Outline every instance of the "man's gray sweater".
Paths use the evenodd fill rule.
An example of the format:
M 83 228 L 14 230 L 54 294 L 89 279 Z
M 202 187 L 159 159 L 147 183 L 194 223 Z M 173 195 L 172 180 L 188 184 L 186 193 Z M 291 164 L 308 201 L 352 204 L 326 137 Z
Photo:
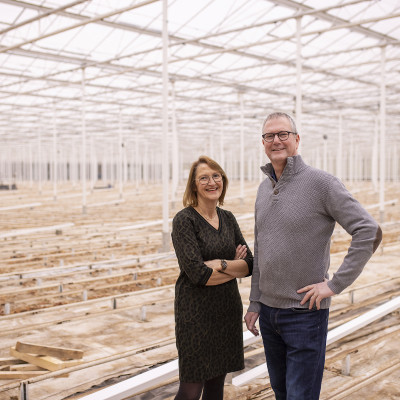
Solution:
M 297 290 L 311 284 L 322 282 L 329 277 L 328 271 L 330 264 L 330 242 L 336 221 L 352 236 L 351 245 L 339 269 L 328 282 L 329 288 L 336 294 L 340 293 L 358 277 L 367 262 L 380 243 L 382 236 L 379 226 L 366 210 L 349 193 L 339 179 L 330 174 L 306 165 L 299 154 L 288 158 L 286 167 L 277 183 L 272 177 L 272 165 L 268 164 L 260 169 L 269 177 L 260 184 L 255 205 L 255 231 L 254 262 L 249 311 L 259 312 L 261 303 L 271 307 L 282 308 L 300 307 L 308 308 L 308 304 L 299 305 L 305 294 L 297 294 Z M 326 298 L 321 301 L 321 308 L 329 308 L 331 298 Z

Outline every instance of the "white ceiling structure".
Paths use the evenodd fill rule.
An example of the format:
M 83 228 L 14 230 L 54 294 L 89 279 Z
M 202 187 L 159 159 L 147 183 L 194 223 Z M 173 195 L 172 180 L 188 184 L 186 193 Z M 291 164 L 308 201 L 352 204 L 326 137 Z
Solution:
M 24 154 L 27 145 L 34 149 L 38 140 L 50 149 L 56 131 L 58 151 L 68 151 L 79 145 L 84 128 L 87 140 L 101 153 L 117 146 L 119 131 L 127 148 L 134 145 L 152 150 L 159 159 L 167 136 L 171 145 L 171 130 L 178 132 L 180 157 L 190 162 L 201 152 L 217 153 L 219 147 L 239 153 L 242 145 L 245 159 L 259 155 L 261 125 L 264 117 L 271 111 L 286 111 L 296 116 L 302 140 L 302 154 L 309 157 L 322 146 L 326 134 L 328 148 L 336 147 L 339 130 L 343 135 L 343 149 L 351 143 L 358 150 L 373 151 L 375 133 L 386 128 L 386 145 L 391 149 L 400 147 L 400 0 L 168 0 L 167 22 L 168 38 L 168 101 L 169 133 L 163 130 L 163 0 L 28 0 L 0 0 L 0 154 Z

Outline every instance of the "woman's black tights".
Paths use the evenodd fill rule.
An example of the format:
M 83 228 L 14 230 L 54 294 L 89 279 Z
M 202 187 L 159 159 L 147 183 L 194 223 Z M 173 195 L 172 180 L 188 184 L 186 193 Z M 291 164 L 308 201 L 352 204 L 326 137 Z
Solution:
M 180 382 L 179 390 L 176 396 L 175 395 L 175 400 L 199 400 L 203 390 L 202 400 L 223 400 L 224 384 L 226 374 L 220 376 L 216 377 L 202 383 L 190 383 Z

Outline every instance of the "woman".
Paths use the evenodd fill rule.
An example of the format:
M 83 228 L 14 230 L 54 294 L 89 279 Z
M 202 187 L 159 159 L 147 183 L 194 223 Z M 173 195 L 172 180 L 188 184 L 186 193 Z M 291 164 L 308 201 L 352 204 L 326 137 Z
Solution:
M 244 368 L 242 318 L 242 304 L 236 279 L 251 275 L 253 264 L 253 257 L 244 240 L 236 220 L 232 213 L 216 206 L 223 203 L 228 184 L 228 180 L 222 168 L 213 160 L 205 156 L 202 156 L 192 165 L 183 199 L 184 209 L 177 213 L 173 221 L 172 238 L 180 269 L 180 274 L 176 282 L 175 303 L 176 338 L 179 359 L 179 369 L 180 385 L 175 400 L 199 399 L 203 390 L 203 400 L 223 399 L 224 380 L 227 373 Z

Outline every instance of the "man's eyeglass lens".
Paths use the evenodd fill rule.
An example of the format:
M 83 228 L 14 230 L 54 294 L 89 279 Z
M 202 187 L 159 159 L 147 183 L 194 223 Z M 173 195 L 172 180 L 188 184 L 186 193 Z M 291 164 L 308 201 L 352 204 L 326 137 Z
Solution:
M 266 133 L 262 135 L 262 138 L 267 142 L 272 142 L 274 141 L 274 137 L 277 135 L 280 140 L 283 141 L 287 140 L 289 136 L 290 132 L 294 134 L 294 132 L 286 131 L 281 131 L 277 133 Z
M 210 178 L 210 176 L 203 176 L 198 179 L 201 185 L 207 185 L 210 181 L 210 180 L 212 176 L 213 181 L 216 183 L 220 182 L 222 180 L 222 176 L 219 174 L 213 174 Z

